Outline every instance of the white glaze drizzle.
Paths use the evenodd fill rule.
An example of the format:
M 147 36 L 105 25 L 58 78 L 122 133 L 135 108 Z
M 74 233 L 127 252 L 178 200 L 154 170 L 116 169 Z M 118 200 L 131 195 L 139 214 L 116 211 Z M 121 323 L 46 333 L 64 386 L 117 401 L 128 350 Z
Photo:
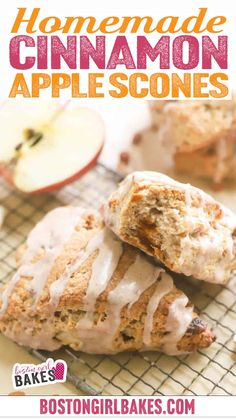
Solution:
M 236 223 L 235 216 L 232 211 L 220 203 L 214 200 L 214 198 L 202 190 L 192 185 L 179 182 L 161 173 L 150 171 L 138 171 L 132 173 L 125 178 L 120 184 L 117 190 L 113 193 L 105 206 L 104 211 L 105 220 L 109 213 L 109 203 L 113 197 L 117 198 L 118 202 L 123 200 L 127 194 L 129 194 L 131 187 L 136 183 L 144 185 L 148 185 L 151 183 L 155 183 L 159 186 L 167 186 L 174 187 L 188 193 L 188 192 L 197 193 L 201 198 L 203 203 L 205 201 L 214 203 L 217 202 L 220 207 L 222 208 L 226 215 L 230 216 L 234 219 L 230 223 L 235 226 Z M 118 208 L 121 209 L 121 208 L 118 204 Z
M 220 183 L 222 180 L 224 176 L 225 172 L 225 160 L 227 156 L 227 147 L 226 140 L 225 138 L 221 138 L 221 139 L 217 141 L 216 146 L 217 163 L 216 170 L 214 176 L 214 182 L 216 183 Z
M 114 353 L 113 346 L 113 339 L 121 320 L 120 315 L 122 308 L 128 305 L 129 309 L 139 298 L 158 278 L 162 269 L 153 265 L 141 255 L 138 254 L 135 260 L 126 272 L 123 278 L 116 287 L 109 293 L 108 300 L 108 305 L 109 305 L 106 319 L 104 321 L 98 320 L 97 324 L 94 324 L 93 317 L 94 312 L 87 312 L 77 325 L 79 337 L 82 343 L 82 350 L 89 353 Z
M 156 183 L 159 185 L 174 187 L 181 190 L 190 195 L 191 200 L 191 193 L 197 194 L 201 201 L 203 206 L 206 203 L 213 203 L 213 204 L 217 203 L 222 210 L 223 213 L 221 218 L 218 222 L 232 230 L 234 230 L 236 226 L 236 217 L 234 213 L 230 209 L 226 207 L 222 204 L 214 199 L 213 197 L 202 190 L 188 183 L 186 184 L 179 182 L 163 174 L 155 172 L 135 172 L 134 174 L 128 176 L 133 176 L 133 182 L 140 182 L 143 184 L 148 184 L 149 182 Z
M 236 265 L 235 258 L 236 249 L 232 234 L 236 227 L 236 216 L 227 208 L 217 202 L 222 212 L 221 218 L 211 220 L 216 224 L 215 228 L 211 225 L 204 208 L 206 203 L 211 203 L 215 205 L 216 201 L 209 195 L 203 191 L 188 184 L 184 184 L 176 181 L 161 173 L 144 171 L 142 172 L 135 172 L 126 177 L 119 187 L 110 198 L 104 209 L 104 215 L 105 221 L 115 233 L 119 235 L 122 221 L 122 213 L 128 204 L 129 196 L 135 183 L 148 186 L 151 183 L 161 186 L 176 188 L 184 192 L 186 205 L 185 222 L 185 236 L 180 240 L 181 252 L 179 260 L 179 271 L 187 275 L 193 275 L 200 279 L 207 280 L 212 282 L 221 283 L 227 279 L 231 270 Z M 193 194 L 198 196 L 200 203 L 198 207 L 192 207 L 192 198 Z M 202 231 L 194 237 L 190 234 L 200 225 Z M 111 206 L 108 204 L 114 200 L 115 204 Z
M 162 339 L 163 346 L 162 347 L 163 352 L 169 355 L 176 355 L 181 354 L 177 347 L 177 344 L 185 334 L 192 320 L 193 311 L 193 307 L 186 307 L 187 303 L 188 303 L 188 299 L 186 295 L 182 294 L 174 300 L 170 307 L 169 306 L 169 311 L 165 327 L 166 327 L 166 332 L 170 332 Z
M 162 271 L 161 274 L 161 279 L 159 283 L 158 283 L 154 292 L 152 296 L 149 301 L 147 308 L 147 312 L 144 325 L 143 340 L 143 342 L 147 347 L 151 347 L 151 335 L 153 328 L 153 323 L 154 315 L 156 311 L 157 310 L 161 300 L 164 296 L 171 292 L 173 288 L 173 281 L 171 277 L 164 271 Z
M 179 259 L 179 264 L 183 273 L 186 275 L 190 275 L 217 283 L 223 283 L 225 274 L 227 268 L 230 269 L 230 263 L 235 259 L 234 243 L 231 236 L 231 232 L 228 230 L 228 243 L 225 242 L 226 232 L 213 227 L 210 223 L 210 219 L 207 218 L 204 213 L 204 203 L 202 194 L 198 195 L 200 202 L 199 208 L 192 209 L 192 203 L 191 190 L 186 189 L 185 193 L 186 213 L 185 217 L 186 223 L 186 236 L 181 239 L 181 253 Z M 234 223 L 235 217 L 227 222 L 229 215 L 227 211 L 221 223 L 231 229 L 231 224 Z M 197 236 L 191 235 L 197 225 L 201 230 Z M 204 272 L 204 268 L 208 265 L 212 265 L 212 271 Z M 222 249 L 225 244 L 224 255 Z M 192 258 L 195 253 L 195 259 Z
M 188 230 L 192 229 L 196 225 L 196 221 L 193 217 L 191 209 L 192 204 L 192 200 L 191 191 L 188 189 L 186 189 L 185 192 L 185 202 L 186 206 L 185 208 L 186 212 L 185 217 L 186 223 L 186 227 Z
M 173 179 L 168 176 L 161 173 L 149 171 L 142 171 L 140 172 L 133 172 L 135 173 L 129 175 L 124 181 L 124 182 L 133 183 L 140 183 L 144 185 L 147 184 L 147 185 L 151 183 L 156 184 L 159 186 L 168 186 L 176 188 L 181 190 L 185 192 L 194 192 L 200 194 L 203 200 L 204 199 L 213 202 L 214 200 L 212 197 L 200 189 L 195 187 L 192 185 L 188 183 L 182 183 L 177 181 Z
M 87 311 L 85 316 L 77 325 L 78 334 L 83 344 L 82 349 L 88 352 L 105 353 L 113 353 L 113 339 L 120 322 L 121 309 L 127 305 L 131 307 L 139 298 L 145 290 L 149 288 L 158 278 L 162 269 L 155 266 L 139 254 L 129 268 L 116 288 L 111 291 L 108 297 L 109 310 L 105 321 L 93 325 L 93 318 L 96 300 L 105 289 L 116 269 L 123 250 L 122 244 L 109 229 L 103 229 L 91 239 L 79 256 L 50 288 L 51 299 L 54 305 L 57 303 L 71 276 L 94 251 L 98 250 L 98 254 L 92 265 L 92 271 L 84 302 Z M 46 281 L 56 257 L 61 253 L 65 242 L 69 239 L 74 229 L 80 222 L 83 213 L 81 209 L 68 207 L 55 210 L 48 214 L 36 227 L 29 236 L 27 243 L 27 249 L 20 267 L 2 296 L 1 314 L 5 312 L 11 293 L 19 278 L 23 275 L 33 277 L 32 282 L 42 278 L 40 287 L 35 283 L 32 288 L 36 294 L 35 298 L 37 299 Z M 61 344 L 53 338 L 53 328 L 50 324 L 50 317 L 46 322 L 41 332 L 34 337 L 31 332 L 30 324 L 26 323 L 24 336 L 13 330 L 8 330 L 4 333 L 20 344 L 52 350 L 59 348 Z M 167 329 L 171 332 L 166 341 L 165 345 L 171 347 L 176 344 L 179 339 L 174 342 L 185 330 L 181 318 L 182 313 L 185 308 L 182 303 L 183 299 L 176 305 L 172 303 L 167 322 Z M 146 336 L 152 331 L 153 316 L 161 298 L 173 287 L 173 281 L 164 273 L 163 277 L 150 301 L 147 315 Z M 32 260 L 43 247 L 46 255 L 38 262 L 32 263 Z M 171 324 L 175 320 L 174 332 Z M 179 324 L 177 331 L 175 325 Z M 185 296 L 184 306 L 187 300 Z M 177 315 L 177 322 L 174 316 Z
M 132 191 L 132 187 L 136 184 L 147 185 L 147 186 L 151 183 L 156 184 L 159 186 L 168 186 L 182 189 L 186 193 L 190 193 L 190 188 L 194 191 L 198 191 L 199 193 L 207 196 L 204 192 L 196 188 L 189 184 L 185 184 L 178 182 L 167 176 L 161 173 L 150 171 L 138 171 L 132 173 L 125 178 L 120 184 L 117 190 L 113 193 L 108 201 L 105 205 L 103 211 L 104 218 L 105 222 L 115 233 L 119 235 L 119 232 L 121 223 L 122 211 L 125 206 L 126 200 L 128 200 L 129 195 Z M 115 205 L 111 206 L 109 205 L 114 199 Z M 208 197 L 213 200 L 210 196 Z
M 99 247 L 100 246 L 98 255 L 93 264 L 92 269 L 92 273 L 89 282 L 85 298 L 84 303 L 88 312 L 94 311 L 96 301 L 99 295 L 105 290 L 108 283 L 112 277 L 118 265 L 121 256 L 123 252 L 123 244 L 109 229 L 105 228 L 103 232 L 102 238 L 100 244 L 98 243 Z
M 78 256 L 75 260 L 64 272 L 57 281 L 54 281 L 50 287 L 50 300 L 53 305 L 54 306 L 58 304 L 60 298 L 70 279 L 72 274 L 77 271 L 86 260 L 97 250 L 99 251 L 92 265 L 92 271 L 84 303 L 87 311 L 93 311 L 97 298 L 105 289 L 114 272 L 116 269 L 123 251 L 122 243 L 111 231 L 105 228 L 91 238 L 85 248 L 80 251 Z
M 81 221 L 81 215 L 86 212 L 82 209 L 77 207 L 60 207 L 49 212 L 35 227 L 28 236 L 26 250 L 22 259 L 21 265 L 7 285 L 0 298 L 2 303 L 0 310 L 0 317 L 4 314 L 7 308 L 9 299 L 17 283 L 20 279 L 23 276 L 32 278 L 29 287 L 33 294 L 35 303 L 36 303 L 41 293 L 56 259 L 63 250 L 64 244 L 71 236 L 75 228 Z M 34 263 L 32 261 L 41 249 L 45 250 L 44 256 L 38 261 Z

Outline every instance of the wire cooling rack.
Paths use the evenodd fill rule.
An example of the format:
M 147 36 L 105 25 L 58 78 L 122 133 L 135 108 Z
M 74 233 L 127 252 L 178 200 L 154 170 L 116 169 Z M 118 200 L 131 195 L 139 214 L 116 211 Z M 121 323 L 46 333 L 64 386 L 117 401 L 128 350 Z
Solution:
M 216 342 L 209 348 L 187 356 L 177 357 L 169 357 L 157 352 L 139 353 L 125 353 L 114 356 L 98 356 L 88 355 L 66 348 L 49 355 L 55 358 L 65 358 L 69 369 L 68 378 L 75 386 L 86 394 L 121 395 L 211 395 L 215 394 L 230 395 L 236 395 L 236 345 L 233 341 L 234 331 L 236 331 L 236 277 L 232 278 L 226 287 L 219 286 L 177 277 L 178 284 L 187 294 L 201 313 L 201 317 L 208 321 L 217 337 Z M 0 231 L 0 282 L 4 283 L 10 278 L 15 268 L 15 261 L 14 257 L 16 248 L 23 243 L 28 233 L 44 214 L 56 206 L 68 204 L 98 208 L 102 202 L 116 186 L 119 179 L 118 175 L 100 164 L 76 182 L 63 188 L 55 193 L 27 196 L 9 188 L 4 182 L 0 179 L 0 200 L 7 212 L 3 228 Z M 49 353 L 42 351 L 31 350 L 39 359 L 44 360 L 48 357 Z

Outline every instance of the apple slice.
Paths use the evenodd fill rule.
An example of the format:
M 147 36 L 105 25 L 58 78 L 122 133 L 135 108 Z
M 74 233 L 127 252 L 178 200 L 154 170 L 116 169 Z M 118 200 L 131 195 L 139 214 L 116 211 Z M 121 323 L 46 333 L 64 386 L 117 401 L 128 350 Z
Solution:
M 5 215 L 5 210 L 1 205 L 0 208 L 0 230 L 2 226 L 4 221 Z
M 1 172 L 4 177 L 9 180 L 20 190 L 27 193 L 49 191 L 62 186 L 78 178 L 91 168 L 96 162 L 103 147 L 104 139 L 104 125 L 99 115 L 91 109 L 83 107 L 64 107 L 55 102 L 38 101 L 29 103 L 15 102 L 8 102 L 0 109 L 0 124 L 3 135 L 0 144 L 0 156 Z

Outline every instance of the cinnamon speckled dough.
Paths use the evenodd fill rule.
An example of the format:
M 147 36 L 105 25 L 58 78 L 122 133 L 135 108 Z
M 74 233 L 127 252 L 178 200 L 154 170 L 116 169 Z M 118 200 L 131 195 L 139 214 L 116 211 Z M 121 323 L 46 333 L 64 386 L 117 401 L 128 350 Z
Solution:
M 207 347 L 214 341 L 214 337 L 202 320 L 194 313 L 192 305 L 182 291 L 175 287 L 171 278 L 165 271 L 151 262 L 149 258 L 134 248 L 121 242 L 110 230 L 104 227 L 101 217 L 92 212 L 65 206 L 52 211 L 36 226 L 30 234 L 26 243 L 18 252 L 18 270 L 0 297 L 0 328 L 1 332 L 20 344 L 53 351 L 63 345 L 70 345 L 73 349 L 91 353 L 113 353 L 130 350 L 159 350 L 172 355 Z
M 235 94 L 231 100 L 223 101 L 189 101 L 185 100 L 177 101 L 149 101 L 151 120 L 151 125 L 135 135 L 140 138 L 140 144 L 130 144 L 130 159 L 129 164 L 119 163 L 118 170 L 125 175 L 135 170 L 156 170 L 168 174 L 173 174 L 173 168 L 175 173 L 198 177 L 212 180 L 216 184 L 220 184 L 225 180 L 236 180 L 236 120 L 235 116 L 236 106 Z
M 163 140 L 167 143 L 174 153 L 181 152 L 193 152 L 225 138 L 229 133 L 235 120 L 236 101 L 234 96 L 234 100 L 222 101 L 180 101 L 167 104 L 163 109 L 162 122 L 164 126 L 163 135 L 164 136 Z
M 183 184 L 175 181 L 169 177 L 156 172 L 135 172 L 126 178 L 108 200 L 104 207 L 103 211 L 106 224 L 124 241 L 142 250 L 148 254 L 154 256 L 170 269 L 188 276 L 192 275 L 199 279 L 216 283 L 223 283 L 228 280 L 232 272 L 236 267 L 236 250 L 235 245 L 236 217 L 232 212 L 204 192 L 188 184 Z
M 234 122 L 231 128 L 226 135 L 212 143 L 208 144 L 197 150 L 190 152 L 176 152 L 174 156 L 174 162 L 176 171 L 183 174 L 192 176 L 192 175 L 203 178 L 210 178 L 216 183 L 220 183 L 224 180 L 236 180 L 236 123 Z

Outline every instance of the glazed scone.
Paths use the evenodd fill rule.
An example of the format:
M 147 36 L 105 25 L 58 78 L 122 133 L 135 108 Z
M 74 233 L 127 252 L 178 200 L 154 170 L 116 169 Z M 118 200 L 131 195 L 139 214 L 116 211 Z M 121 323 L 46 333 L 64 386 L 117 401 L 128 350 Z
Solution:
M 163 141 L 165 141 L 172 153 L 185 152 L 193 152 L 225 138 L 231 129 L 235 119 L 236 100 L 220 101 L 180 101 L 167 104 L 164 108 L 163 113 Z
M 33 229 L 18 256 L 19 268 L 3 292 L 0 299 L 0 330 L 7 336 L 22 345 L 49 350 L 54 350 L 64 345 L 89 353 L 106 353 L 111 354 L 128 350 L 158 350 L 171 355 L 189 352 L 209 346 L 214 340 L 213 334 L 207 329 L 207 325 L 194 312 L 193 307 L 184 293 L 175 287 L 172 279 L 164 270 L 150 261 L 148 257 L 132 247 L 121 242 L 114 233 L 104 226 L 100 216 L 92 212 L 71 207 L 54 209 Z
M 103 208 L 103 213 L 106 225 L 114 231 L 119 238 L 132 245 L 155 257 L 171 270 L 203 280 L 215 283 L 223 283 L 228 280 L 232 272 L 236 267 L 236 249 L 235 245 L 236 223 L 236 217 L 232 212 L 204 192 L 190 185 L 177 182 L 165 175 L 155 172 L 134 172 L 125 179 L 107 201 Z

